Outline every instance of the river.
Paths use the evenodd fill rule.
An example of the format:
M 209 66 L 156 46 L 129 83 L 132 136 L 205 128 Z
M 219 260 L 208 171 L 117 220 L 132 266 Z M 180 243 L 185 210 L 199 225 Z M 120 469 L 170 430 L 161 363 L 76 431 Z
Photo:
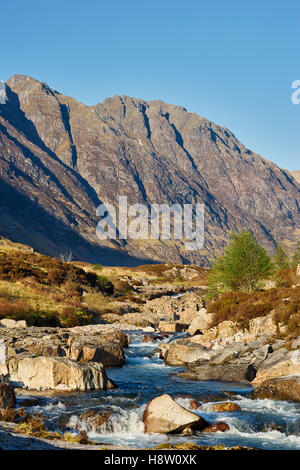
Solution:
M 101 411 L 108 411 L 113 414 L 108 421 L 101 426 L 100 433 L 88 432 L 89 438 L 98 442 L 138 448 L 150 448 L 166 442 L 177 443 L 188 441 L 207 446 L 222 444 L 228 446 L 245 446 L 263 449 L 300 449 L 300 404 L 268 400 L 253 400 L 247 397 L 252 389 L 248 384 L 214 381 L 195 381 L 180 379 L 174 375 L 183 368 L 167 367 L 156 352 L 159 341 L 142 343 L 142 332 L 131 332 L 131 343 L 126 352 L 126 363 L 123 368 L 107 369 L 107 374 L 119 386 L 116 390 L 74 393 L 53 396 L 42 406 L 31 407 L 31 412 L 39 412 L 46 416 L 48 423 L 54 428 L 67 424 L 70 430 L 77 428 L 85 429 L 85 425 L 77 415 L 92 408 Z M 181 405 L 188 408 L 191 399 L 203 400 L 202 407 L 194 412 L 200 414 L 209 422 L 222 421 L 229 425 L 229 432 L 205 433 L 197 432 L 195 436 L 160 435 L 145 435 L 142 416 L 148 402 L 154 397 L 168 392 Z M 228 400 L 237 402 L 243 411 L 220 413 L 208 411 L 215 396 L 228 391 Z

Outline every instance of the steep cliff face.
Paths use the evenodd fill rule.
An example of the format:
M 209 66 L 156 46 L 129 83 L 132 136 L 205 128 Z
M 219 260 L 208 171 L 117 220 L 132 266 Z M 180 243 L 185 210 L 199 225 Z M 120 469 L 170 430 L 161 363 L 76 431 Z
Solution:
M 167 104 L 161 101 L 145 101 L 125 96 L 108 98 L 95 106 L 86 106 L 53 90 L 47 85 L 25 76 L 15 75 L 6 83 L 6 104 L 0 104 L 0 171 L 2 199 L 5 203 L 0 218 L 0 232 L 18 241 L 23 241 L 51 254 L 58 254 L 68 249 L 73 251 L 75 257 L 104 262 L 134 264 L 145 258 L 163 261 L 204 262 L 223 246 L 231 230 L 250 228 L 267 247 L 273 248 L 275 241 L 294 241 L 300 232 L 299 183 L 288 173 L 245 148 L 230 131 L 180 107 Z M 101 201 L 116 203 L 119 195 L 127 195 L 129 203 L 205 203 L 205 245 L 202 251 L 185 252 L 184 243 L 177 241 L 120 241 L 100 243 L 96 236 L 95 228 L 97 223 L 96 208 Z

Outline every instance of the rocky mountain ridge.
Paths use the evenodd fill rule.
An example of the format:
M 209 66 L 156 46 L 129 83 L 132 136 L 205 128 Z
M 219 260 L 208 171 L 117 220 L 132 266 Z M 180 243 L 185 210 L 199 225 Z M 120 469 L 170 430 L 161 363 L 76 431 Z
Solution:
M 231 231 L 246 228 L 252 230 L 261 242 L 271 250 L 277 241 L 293 245 L 300 233 L 299 184 L 291 174 L 245 148 L 230 131 L 180 107 L 157 101 L 145 101 L 125 96 L 115 96 L 93 106 L 87 106 L 52 89 L 46 84 L 27 76 L 15 75 L 6 82 L 6 103 L 0 105 L 0 188 L 2 207 L 0 218 L 0 234 L 51 255 L 72 251 L 74 258 L 106 264 L 133 265 L 151 260 L 206 264 L 224 245 Z M 202 251 L 186 251 L 182 241 L 146 240 L 119 240 L 100 243 L 95 231 L 98 220 L 95 209 L 103 201 L 116 204 L 119 195 L 126 195 L 130 204 L 138 202 L 148 205 L 154 203 L 205 204 L 205 243 Z

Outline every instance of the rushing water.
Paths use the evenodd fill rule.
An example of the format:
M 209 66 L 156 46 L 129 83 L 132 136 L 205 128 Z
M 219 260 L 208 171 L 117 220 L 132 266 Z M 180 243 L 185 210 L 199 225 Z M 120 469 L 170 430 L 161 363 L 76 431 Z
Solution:
M 85 429 L 85 425 L 77 415 L 88 409 L 96 409 L 100 411 L 110 411 L 112 415 L 107 422 L 102 425 L 98 433 L 88 432 L 90 439 L 100 442 L 142 448 L 149 448 L 165 442 L 175 443 L 192 441 L 200 445 L 212 445 L 223 444 L 229 446 L 248 446 L 264 449 L 300 449 L 300 406 L 294 403 L 266 400 L 253 400 L 246 397 L 252 388 L 244 384 L 215 381 L 195 381 L 180 379 L 175 376 L 182 368 L 166 367 L 156 352 L 159 342 L 142 343 L 142 334 L 137 332 L 131 336 L 131 343 L 126 353 L 126 364 L 123 368 L 107 369 L 108 376 L 119 386 L 116 390 L 81 393 L 74 393 L 58 397 L 59 401 L 47 401 L 43 406 L 33 407 L 32 412 L 38 411 L 45 415 L 52 426 L 66 426 L 70 429 Z M 181 405 L 188 408 L 191 399 L 204 400 L 201 409 L 194 411 L 204 417 L 208 422 L 223 421 L 229 425 L 229 432 L 203 433 L 197 432 L 195 436 L 187 437 L 173 435 L 169 436 L 159 434 L 145 435 L 142 416 L 148 402 L 154 397 L 168 392 Z M 237 402 L 242 410 L 228 413 L 215 413 L 210 411 L 209 398 L 224 392 L 235 392 L 228 400 Z

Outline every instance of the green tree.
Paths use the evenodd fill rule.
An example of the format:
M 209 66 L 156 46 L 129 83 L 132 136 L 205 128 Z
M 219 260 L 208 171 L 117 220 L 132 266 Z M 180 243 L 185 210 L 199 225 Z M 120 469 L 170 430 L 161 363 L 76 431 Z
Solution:
M 273 260 L 276 272 L 279 272 L 284 270 L 288 270 L 290 267 L 290 263 L 289 258 L 283 247 L 281 245 L 277 245 L 276 250 L 276 252 L 273 258 Z
M 298 266 L 296 265 L 300 264 L 300 242 L 297 242 L 296 248 L 294 254 L 293 253 L 292 264 L 294 266 Z
M 217 257 L 214 263 L 211 271 L 208 277 L 209 285 L 209 296 L 214 297 L 223 292 L 232 290 L 235 291 L 250 292 L 257 289 L 261 280 L 266 279 L 272 276 L 274 267 L 270 258 L 265 249 L 261 247 L 253 235 L 246 229 L 239 233 L 232 233 L 231 238 L 225 251 L 223 256 Z

